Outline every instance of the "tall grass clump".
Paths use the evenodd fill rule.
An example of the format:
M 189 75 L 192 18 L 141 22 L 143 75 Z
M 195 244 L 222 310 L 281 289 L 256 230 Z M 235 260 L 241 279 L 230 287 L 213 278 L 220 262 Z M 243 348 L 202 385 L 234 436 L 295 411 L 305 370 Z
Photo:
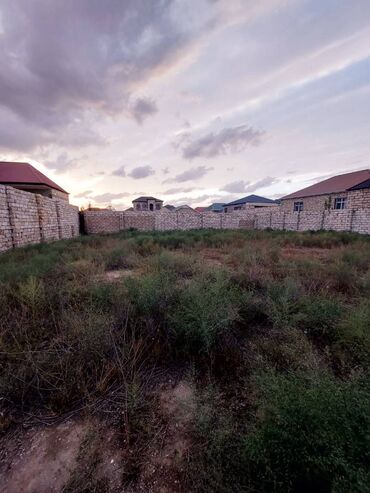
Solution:
M 231 284 L 229 278 L 222 272 L 215 273 L 194 278 L 182 288 L 178 301 L 169 314 L 169 326 L 175 340 L 176 347 L 187 354 L 205 354 L 210 352 L 222 336 L 226 334 L 237 320 L 241 302 L 241 295 L 239 290 Z

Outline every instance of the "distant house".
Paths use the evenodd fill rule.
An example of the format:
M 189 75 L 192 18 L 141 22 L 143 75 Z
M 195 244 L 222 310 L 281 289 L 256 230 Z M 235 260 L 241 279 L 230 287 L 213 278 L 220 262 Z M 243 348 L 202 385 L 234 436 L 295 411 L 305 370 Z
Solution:
M 237 210 L 258 208 L 265 207 L 277 207 L 278 205 L 276 201 L 263 197 L 255 195 L 250 195 L 223 205 L 223 211 L 227 213 Z
M 351 209 L 370 208 L 370 170 L 367 169 L 358 171 L 343 174 L 332 177 L 305 188 L 281 198 L 281 209 L 287 211 L 299 212 L 304 211 L 315 211 Z
M 223 212 L 223 208 L 225 205 L 225 203 L 213 203 L 213 204 L 207 207 L 206 210 L 208 211 L 217 212 L 215 213 Z
M 157 211 L 161 209 L 162 207 L 163 201 L 149 196 L 142 196 L 132 201 L 134 210 L 137 211 Z
M 196 207 L 193 209 L 197 212 L 203 212 L 207 210 L 207 207 L 197 206 L 199 207 Z
M 169 211 L 173 211 L 177 208 L 175 206 L 168 204 L 164 206 L 163 209 L 165 209 Z
M 6 162 L 2 161 L 0 164 L 0 184 L 11 186 L 17 189 L 45 196 L 51 198 L 57 198 L 69 202 L 69 194 L 62 188 L 30 164 L 25 162 Z
M 185 204 L 177 207 L 176 208 L 175 210 L 177 211 L 184 210 L 195 210 L 188 205 Z

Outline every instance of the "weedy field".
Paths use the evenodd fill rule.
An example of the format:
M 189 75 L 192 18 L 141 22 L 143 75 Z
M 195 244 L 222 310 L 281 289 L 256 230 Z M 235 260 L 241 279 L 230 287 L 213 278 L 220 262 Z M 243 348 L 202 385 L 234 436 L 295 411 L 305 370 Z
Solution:
M 0 407 L 1 448 L 0 491 L 9 493 L 92 492 L 370 492 L 370 238 L 346 233 L 308 233 L 261 231 L 201 231 L 154 233 L 128 232 L 116 235 L 86 237 L 16 250 L 0 256 Z

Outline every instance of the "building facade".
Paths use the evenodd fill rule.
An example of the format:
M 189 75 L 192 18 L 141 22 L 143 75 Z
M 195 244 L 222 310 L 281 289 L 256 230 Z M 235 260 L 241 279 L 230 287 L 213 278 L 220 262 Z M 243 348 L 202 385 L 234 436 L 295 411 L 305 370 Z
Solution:
M 142 196 L 132 201 L 134 211 L 138 212 L 141 211 L 158 211 L 162 209 L 163 201 L 149 196 Z
M 281 210 L 287 212 L 299 212 L 308 211 L 317 212 L 335 210 L 370 208 L 370 170 L 362 170 L 333 177 L 284 197 L 281 200 Z

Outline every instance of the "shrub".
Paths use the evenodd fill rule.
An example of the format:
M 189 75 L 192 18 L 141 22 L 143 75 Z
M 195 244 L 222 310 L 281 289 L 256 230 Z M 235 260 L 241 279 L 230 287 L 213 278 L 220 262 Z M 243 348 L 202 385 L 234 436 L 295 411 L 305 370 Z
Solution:
M 261 491 L 291 492 L 289 491 L 358 492 L 368 491 L 370 475 L 368 467 L 370 456 L 368 441 L 370 430 L 370 389 L 362 382 L 338 382 L 327 376 L 313 375 L 308 379 L 297 376 L 275 376 L 270 374 L 261 381 L 263 392 L 259 413 L 260 419 L 254 431 L 242 439 L 242 453 L 248 466 L 247 470 L 253 479 L 252 483 Z
M 162 251 L 162 252 L 154 256 L 149 259 L 149 268 L 158 273 L 165 271 L 174 276 L 181 278 L 190 278 L 199 268 L 198 259 L 194 256 L 177 252 L 176 253 L 168 251 Z
M 344 308 L 342 303 L 338 299 L 316 295 L 303 298 L 299 307 L 299 312 L 295 319 L 295 325 L 310 335 L 323 337 L 327 340 L 332 340 L 336 338 L 336 333 L 338 322 L 343 313 Z
M 353 369 L 358 365 L 363 366 L 367 369 L 370 369 L 370 302 L 363 302 L 363 303 L 351 309 L 347 315 L 338 326 L 338 334 L 336 342 L 334 346 L 334 354 L 342 365 L 348 365 Z
M 139 261 L 139 257 L 136 251 L 137 249 L 135 242 L 131 240 L 127 240 L 122 242 L 119 247 L 114 248 L 108 252 L 105 260 L 105 264 L 106 270 L 115 270 L 135 267 Z
M 161 271 L 148 274 L 139 278 L 130 278 L 126 279 L 124 284 L 126 288 L 128 301 L 131 303 L 137 315 L 160 322 L 164 320 L 168 311 L 175 300 L 177 293 L 176 282 L 177 280 L 173 273 L 166 271 Z
M 231 284 L 228 278 L 222 273 L 215 273 L 214 275 L 204 276 L 191 280 L 182 290 L 178 301 L 169 315 L 169 326 L 175 338 L 176 346 L 187 353 L 209 353 L 215 345 L 219 337 L 231 328 L 237 319 L 241 299 L 239 290 Z
M 264 336 L 260 335 L 251 342 L 251 349 L 256 357 L 259 364 L 258 368 L 272 368 L 278 371 L 305 370 L 311 370 L 319 368 L 320 361 L 318 356 L 312 345 L 303 332 L 293 329 L 287 329 L 283 331 L 279 330 L 274 330 L 270 331 Z
M 267 314 L 274 327 L 281 329 L 291 327 L 294 323 L 299 304 L 301 289 L 298 283 L 293 278 L 287 278 L 282 282 L 274 282 L 269 285 L 267 291 L 267 299 L 266 308 Z

